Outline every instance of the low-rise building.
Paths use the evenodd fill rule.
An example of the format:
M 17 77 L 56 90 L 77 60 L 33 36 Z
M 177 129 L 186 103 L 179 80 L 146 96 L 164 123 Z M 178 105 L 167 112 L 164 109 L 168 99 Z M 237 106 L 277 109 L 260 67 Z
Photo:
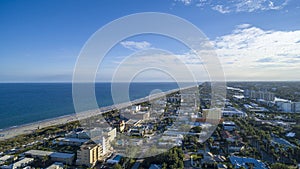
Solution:
M 75 156 L 74 154 L 66 153 L 53 152 L 49 151 L 35 150 L 30 150 L 24 153 L 25 155 L 26 156 L 34 158 L 40 158 L 40 159 L 46 156 L 50 157 L 51 161 L 56 162 L 60 162 L 71 165 L 72 163 L 73 165 L 74 156 Z
M 56 163 L 58 162 L 54 163 L 45 169 L 64 169 L 64 167 L 63 163 Z
M 230 121 L 225 121 L 221 124 L 223 125 L 223 129 L 228 131 L 232 131 L 235 130 L 236 126 L 234 122 Z
M 56 143 L 60 145 L 64 145 L 75 146 L 79 146 L 88 141 L 90 139 L 86 139 L 70 138 L 57 138 L 54 143 Z
M 125 121 L 123 120 L 119 121 L 114 123 L 114 127 L 116 128 L 118 132 L 123 132 L 125 129 Z
M 137 112 L 141 110 L 141 105 L 133 105 L 132 107 L 132 111 L 135 112 Z
M 122 116 L 128 119 L 141 120 L 148 120 L 150 117 L 150 112 L 148 111 L 141 111 L 135 112 L 136 111 L 132 112 L 124 112 L 123 111 Z
M 217 169 L 227 169 L 228 168 L 225 164 L 221 164 L 221 163 L 217 165 Z
M 230 107 L 226 107 L 228 108 L 224 108 L 224 110 L 222 112 L 222 116 L 225 117 L 229 117 L 227 116 L 231 117 L 235 117 L 233 116 L 240 117 L 245 117 L 248 115 L 244 112 L 236 109 L 237 108 Z
M 268 168 L 264 163 L 259 160 L 253 158 L 243 157 L 234 156 L 230 156 L 229 159 L 230 161 L 234 167 L 235 168 L 239 168 L 243 167 L 247 169 L 251 167 L 248 165 L 253 165 L 254 168 L 261 169 L 268 169 Z
M 129 129 L 128 133 L 132 136 L 144 136 L 145 132 L 145 128 L 143 127 L 134 127 L 130 129 Z
M 25 158 L 21 160 L 16 162 L 11 165 L 11 168 L 14 169 L 25 167 L 33 162 L 35 160 L 32 158 Z
M 129 119 L 125 124 L 125 129 L 127 129 L 127 130 L 132 127 L 140 126 L 141 120 L 137 120 Z
M 4 164 L 6 162 L 11 162 L 15 160 L 13 155 L 6 155 L 0 158 L 0 165 Z
M 149 168 L 150 169 L 161 169 L 163 167 L 161 165 L 155 164 L 151 164 Z

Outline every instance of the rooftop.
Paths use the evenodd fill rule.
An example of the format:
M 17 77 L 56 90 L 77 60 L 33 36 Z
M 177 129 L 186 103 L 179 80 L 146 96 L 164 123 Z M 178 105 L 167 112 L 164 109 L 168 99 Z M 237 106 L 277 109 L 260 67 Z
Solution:
M 73 154 L 65 153 L 53 152 L 49 151 L 35 150 L 30 150 L 24 153 L 27 155 L 38 156 L 50 156 L 56 158 L 71 158 L 75 155 Z
M 57 163 L 57 162 L 53 164 L 46 168 L 47 169 L 63 169 L 64 166 L 63 163 Z
M 48 151 L 36 150 L 30 150 L 24 153 L 27 155 L 40 156 L 50 156 L 53 152 Z
M 223 125 L 235 125 L 235 123 L 231 121 L 225 121 L 224 120 Z
M 74 142 L 83 143 L 88 141 L 90 139 L 86 139 L 72 138 L 57 138 L 58 141 L 70 142 Z
M 238 168 L 245 167 L 246 169 L 251 168 L 246 164 L 252 164 L 254 165 L 254 169 L 268 169 L 264 163 L 259 160 L 257 160 L 253 158 L 241 157 L 235 156 L 231 156 L 230 158 L 229 156 L 230 162 L 236 167 L 234 168 Z
M 94 143 L 86 143 L 84 144 L 81 146 L 80 145 L 80 149 L 91 149 L 95 147 L 96 146 L 98 145 Z
M 74 154 L 64 153 L 55 152 L 50 155 L 50 156 L 56 158 L 71 158 L 75 155 Z
M 16 162 L 13 164 L 12 163 L 12 168 L 17 168 L 21 167 L 25 164 L 27 164 L 32 162 L 35 160 L 32 158 L 25 158 L 21 160 Z
M 0 162 L 3 161 L 5 162 L 6 161 L 14 157 L 15 156 L 10 155 L 6 155 L 0 158 Z

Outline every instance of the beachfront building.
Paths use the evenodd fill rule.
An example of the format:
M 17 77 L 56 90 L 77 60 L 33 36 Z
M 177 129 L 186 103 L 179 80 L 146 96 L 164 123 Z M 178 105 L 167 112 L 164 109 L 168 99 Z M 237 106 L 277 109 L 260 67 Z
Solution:
M 114 140 L 116 136 L 116 131 L 117 133 L 116 128 L 108 127 L 110 128 L 103 129 L 103 136 L 107 138 L 108 142 L 109 140 L 110 142 Z
M 132 107 L 132 111 L 135 112 L 137 112 L 141 110 L 141 105 L 133 105 Z
M 100 161 L 103 154 L 103 149 L 101 145 L 100 144 L 90 143 L 85 143 L 87 144 L 83 144 L 77 152 L 77 157 L 76 164 L 78 165 L 82 165 L 90 167 L 94 166 L 97 162 L 99 159 Z
M 112 125 L 116 128 L 117 131 L 122 133 L 125 129 L 125 121 L 123 120 L 116 122 Z
M 142 120 L 148 120 L 150 117 L 150 112 L 148 111 L 140 111 L 136 112 L 134 111 L 132 112 L 128 111 L 124 111 L 123 113 L 122 111 L 122 116 L 126 118 L 127 119 Z

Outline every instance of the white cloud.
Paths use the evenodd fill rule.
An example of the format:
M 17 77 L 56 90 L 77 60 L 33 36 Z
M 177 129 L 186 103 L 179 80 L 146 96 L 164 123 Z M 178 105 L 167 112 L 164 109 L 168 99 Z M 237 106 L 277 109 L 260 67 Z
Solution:
M 236 28 L 238 29 L 242 29 L 251 27 L 251 25 L 249 24 L 239 24 L 241 25 L 237 25 Z
M 212 9 L 224 14 L 227 13 L 231 12 L 230 11 L 229 9 L 224 7 L 221 5 L 217 5 L 213 7 L 212 8 Z
M 214 42 L 217 52 L 223 64 L 225 72 L 229 77 L 234 79 L 236 78 L 241 79 L 249 77 L 256 78 L 256 80 L 277 80 L 273 78 L 293 78 L 291 80 L 299 80 L 300 66 L 300 43 L 296 43 L 300 40 L 300 30 L 292 31 L 284 31 L 264 30 L 260 28 L 243 24 L 245 25 L 238 25 L 234 31 L 230 34 L 216 38 Z M 289 76 L 285 76 L 287 72 Z
M 149 42 L 144 41 L 140 42 L 130 41 L 124 41 L 120 43 L 122 46 L 128 49 L 136 51 L 137 50 L 141 50 L 146 49 L 152 46 L 151 45 Z
M 300 30 L 290 31 L 283 31 L 267 30 L 247 24 L 240 24 L 242 25 L 237 25 L 231 33 L 218 37 L 211 42 L 215 48 L 223 67 L 227 80 L 300 80 Z M 181 79 L 186 80 L 185 74 L 182 70 L 186 69 L 185 65 L 193 72 L 197 79 L 202 80 L 209 80 L 208 75 L 205 69 L 207 65 L 205 65 L 204 61 L 192 52 L 193 51 L 179 54 L 178 53 L 174 54 L 146 51 L 146 53 L 139 53 L 140 51 L 135 55 L 129 61 L 124 63 L 120 62 L 117 64 L 122 64 L 125 70 L 120 72 L 126 74 L 136 71 L 137 68 L 145 66 L 165 68 L 174 73 Z M 145 78 L 153 79 L 153 77 L 160 77 L 162 73 L 160 72 L 156 73 L 151 72 L 149 78 L 148 74 Z M 200 51 L 200 57 L 205 53 L 206 48 L 202 51 Z M 132 45 L 133 43 L 124 42 L 123 45 Z M 209 51 L 207 56 L 211 54 Z M 182 67 L 179 67 L 179 62 Z
M 190 5 L 192 2 L 192 0 L 175 0 L 175 1 L 183 3 L 185 5 Z
M 275 10 L 279 10 L 283 8 L 287 5 L 289 0 L 279 0 L 275 1 L 269 0 L 238 0 L 224 1 L 204 0 L 175 0 L 176 2 L 180 2 L 184 4 L 185 5 L 189 5 L 194 4 L 199 7 L 202 8 L 210 8 L 224 14 L 224 13 L 237 12 L 251 12 L 260 11 Z
M 239 0 L 239 2 L 235 5 L 237 13 L 238 12 L 251 12 L 261 10 L 276 10 L 281 9 L 285 6 L 286 6 L 288 1 L 286 0 L 282 0 L 281 2 L 277 1 L 277 4 L 270 0 Z

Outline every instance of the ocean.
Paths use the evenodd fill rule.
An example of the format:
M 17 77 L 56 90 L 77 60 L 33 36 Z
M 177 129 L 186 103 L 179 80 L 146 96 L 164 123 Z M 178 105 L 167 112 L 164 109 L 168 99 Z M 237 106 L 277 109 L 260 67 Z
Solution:
M 47 119 L 75 113 L 72 98 L 72 83 L 0 83 L 0 129 L 3 129 L 11 127 L 39 121 Z M 130 101 L 148 96 L 152 91 L 157 89 L 162 91 L 166 91 L 178 88 L 177 83 L 167 82 L 163 83 L 131 83 L 129 90 Z M 113 103 L 111 95 L 111 83 L 95 83 L 95 93 L 99 107 L 111 106 Z

